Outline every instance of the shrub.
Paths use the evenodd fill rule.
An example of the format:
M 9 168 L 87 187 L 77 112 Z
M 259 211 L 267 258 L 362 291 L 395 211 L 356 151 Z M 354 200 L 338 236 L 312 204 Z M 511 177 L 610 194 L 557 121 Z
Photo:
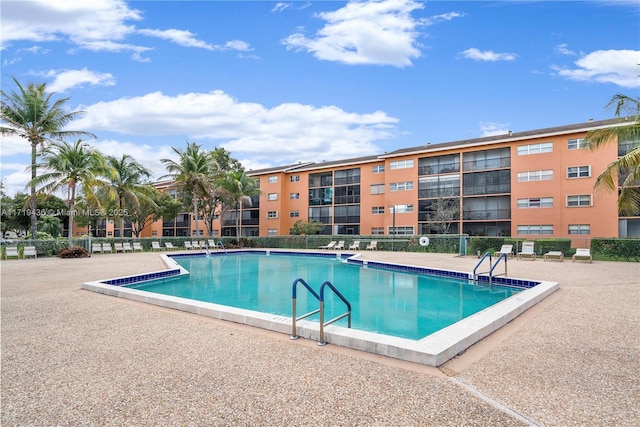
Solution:
M 605 239 L 595 238 L 591 240 L 591 248 L 594 256 L 600 255 L 610 259 L 623 259 L 627 261 L 640 261 L 640 239 L 615 239 L 617 238 Z
M 77 258 L 88 257 L 88 251 L 84 247 L 80 246 L 75 246 L 71 248 L 63 248 L 59 251 L 58 256 L 62 258 Z

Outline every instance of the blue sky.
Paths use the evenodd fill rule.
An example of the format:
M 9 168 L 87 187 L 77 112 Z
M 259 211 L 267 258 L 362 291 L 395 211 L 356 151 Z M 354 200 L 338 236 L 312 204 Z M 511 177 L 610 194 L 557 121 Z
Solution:
M 13 76 L 24 84 L 45 82 L 56 97 L 70 97 L 69 108 L 87 112 L 70 127 L 91 132 L 99 137 L 91 143 L 107 155 L 131 154 L 160 177 L 164 172 L 160 159 L 173 156 L 170 147 L 184 148 L 187 141 L 201 143 L 205 148 L 224 147 L 249 170 L 310 160 L 319 161 L 370 155 L 407 147 L 584 122 L 612 117 L 613 112 L 602 108 L 616 92 L 638 97 L 640 82 L 640 7 L 636 1 L 432 1 L 393 0 L 348 2 L 330 1 L 149 1 L 81 0 L 1 1 L 1 89 L 7 93 L 14 91 Z M 13 137 L 1 137 L 1 177 L 9 194 L 23 190 L 28 180 L 29 143 Z

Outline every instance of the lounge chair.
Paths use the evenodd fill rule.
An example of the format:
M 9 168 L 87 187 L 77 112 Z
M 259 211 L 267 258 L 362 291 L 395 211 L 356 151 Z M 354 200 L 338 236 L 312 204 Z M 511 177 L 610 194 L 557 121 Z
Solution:
M 377 250 L 377 241 L 372 241 L 366 246 L 366 250 Z
M 133 245 L 133 251 L 143 251 L 143 248 L 140 242 L 134 242 Z
M 199 248 L 202 249 L 206 249 L 207 247 L 207 245 L 205 241 L 199 241 L 198 244 L 199 244 Z
M 517 254 L 518 259 L 527 258 L 529 258 L 535 262 L 536 256 L 535 252 L 534 249 L 535 242 L 526 241 L 522 243 L 522 251 Z
M 498 257 L 503 254 L 507 254 L 507 257 L 512 256 L 514 255 L 513 250 L 513 245 L 509 244 L 506 244 L 501 247 L 500 251 L 498 251 L 494 253 L 494 257 Z
M 317 247 L 320 249 L 329 250 L 327 249 L 332 249 L 336 246 L 337 242 L 336 241 L 332 241 L 327 244 L 328 245 L 322 246 Z
M 360 241 L 355 241 L 350 245 L 349 245 L 348 249 L 351 250 L 356 250 L 360 249 Z
M 131 243 L 128 242 L 124 242 L 123 245 L 123 249 L 125 253 L 128 251 L 133 252 L 133 250 L 131 246 Z
M 209 239 L 208 241 L 208 245 L 209 249 L 218 249 L 219 247 L 217 243 L 213 239 Z
M 116 253 L 120 252 L 124 252 L 124 248 L 122 243 L 114 243 L 114 248 Z
M 191 242 L 193 249 L 196 249 L 194 250 L 200 249 L 200 245 L 198 241 L 193 241 Z
M 162 249 L 159 242 L 155 241 L 153 242 L 152 243 L 152 251 L 158 250 L 162 250 Z
M 102 246 L 102 252 L 105 253 L 107 252 L 112 253 L 113 251 L 112 247 L 110 243 L 103 243 Z
M 165 242 L 165 246 L 167 250 L 176 250 L 175 246 L 170 242 Z
M 557 260 L 561 262 L 563 262 L 564 258 L 564 254 L 560 251 L 549 251 L 543 255 L 543 259 L 544 261 L 553 260 Z
M 592 257 L 590 253 L 590 249 L 588 248 L 578 248 L 577 250 L 576 248 L 576 252 L 572 257 L 572 262 L 574 262 L 581 259 L 587 261 L 589 261 L 589 263 L 592 263 Z
M 10 257 L 14 257 L 17 259 L 19 259 L 20 258 L 18 248 L 13 246 L 11 247 L 6 247 L 6 259 L 9 259 Z
M 101 253 L 102 251 L 102 245 L 98 243 L 94 243 L 96 244 L 92 244 L 92 253 Z
M 191 242 L 189 241 L 185 241 L 184 244 L 185 249 L 188 250 L 194 249 L 194 248 Z
M 23 258 L 26 258 L 30 256 L 37 258 L 37 252 L 35 246 L 27 246 L 23 248 Z
M 345 248 L 345 241 L 339 241 L 338 244 L 332 249 L 339 250 L 344 250 Z

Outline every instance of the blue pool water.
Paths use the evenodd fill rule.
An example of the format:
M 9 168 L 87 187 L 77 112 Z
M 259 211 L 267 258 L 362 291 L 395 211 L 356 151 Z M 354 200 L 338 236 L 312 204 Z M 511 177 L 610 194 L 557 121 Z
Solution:
M 243 253 L 209 257 L 195 256 L 174 258 L 191 274 L 172 278 L 165 278 L 129 285 L 129 288 L 290 317 L 292 309 L 292 283 L 298 278 L 303 278 L 317 293 L 322 282 L 329 280 L 352 304 L 352 328 L 415 340 L 420 339 L 517 293 L 521 288 L 496 285 L 474 285 L 465 280 L 422 274 L 416 274 L 344 263 L 334 257 L 268 255 Z M 299 284 L 297 294 L 297 316 L 318 309 L 318 302 Z M 325 295 L 325 319 L 331 319 L 345 312 L 345 305 L 330 292 Z M 346 327 L 346 318 L 335 323 Z M 307 319 L 318 321 L 318 314 Z

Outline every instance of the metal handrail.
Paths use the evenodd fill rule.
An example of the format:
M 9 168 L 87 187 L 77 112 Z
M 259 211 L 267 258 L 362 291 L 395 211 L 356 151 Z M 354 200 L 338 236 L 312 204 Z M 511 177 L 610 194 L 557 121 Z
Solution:
M 324 327 L 336 321 L 348 316 L 348 328 L 351 328 L 351 305 L 347 299 L 339 292 L 331 282 L 326 281 L 321 284 L 320 290 L 320 295 L 319 299 L 320 303 L 320 334 L 319 338 L 318 345 L 322 346 L 326 345 L 326 341 L 324 339 Z M 326 285 L 344 302 L 347 307 L 347 312 L 332 319 L 325 323 L 324 320 L 324 292 Z
M 492 255 L 490 251 L 487 251 L 482 257 L 479 261 L 474 268 L 472 275 L 473 277 L 474 284 L 477 283 L 477 278 L 479 274 L 490 273 L 492 266 Z M 489 258 L 489 262 L 490 266 L 488 271 L 479 273 L 476 273 L 477 270 L 483 262 L 487 257 Z
M 320 300 L 320 296 L 301 278 L 294 279 L 292 286 L 292 331 L 290 339 L 294 340 L 298 338 L 296 325 L 296 321 L 310 316 L 319 312 L 320 312 L 320 308 L 311 312 L 305 314 L 299 317 L 296 317 L 296 310 L 297 288 L 298 283 L 300 283 L 318 300 Z
M 226 255 L 227 251 L 222 241 L 220 240 L 218 243 L 221 247 Z
M 498 274 L 501 275 L 507 276 L 507 272 L 508 254 L 504 253 L 501 253 L 499 257 L 497 259 L 495 263 L 490 269 L 489 274 L 489 283 L 491 287 L 493 275 L 494 277 L 493 271 L 499 263 L 501 259 L 504 259 L 504 263 L 505 269 L 503 274 Z

